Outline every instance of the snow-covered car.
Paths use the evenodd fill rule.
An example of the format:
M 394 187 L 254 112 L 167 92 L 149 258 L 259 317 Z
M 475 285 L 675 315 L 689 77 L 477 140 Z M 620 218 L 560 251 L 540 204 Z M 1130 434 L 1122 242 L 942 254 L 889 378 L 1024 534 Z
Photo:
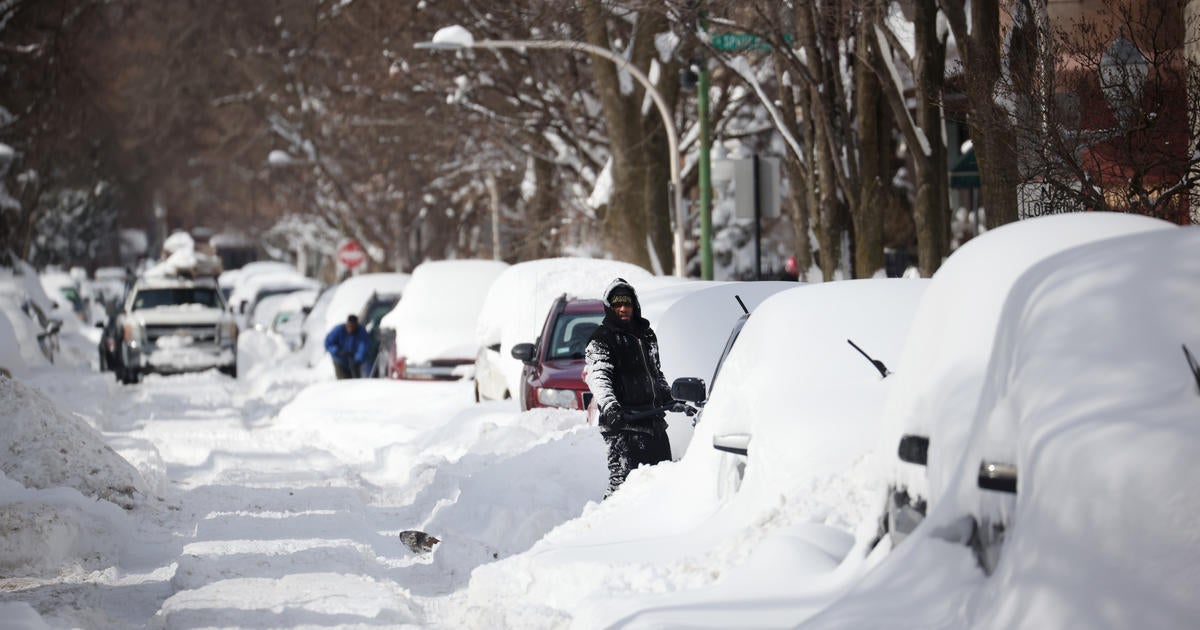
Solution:
M 486 297 L 493 284 L 509 267 L 507 263 L 491 260 L 448 260 L 423 263 L 415 269 L 402 297 L 380 323 L 383 333 L 381 350 L 382 366 L 391 377 L 409 379 L 456 379 L 468 375 L 480 349 L 475 334 L 477 322 Z
M 278 301 L 275 309 L 273 318 L 269 324 L 268 329 L 277 334 L 284 340 L 290 350 L 294 351 L 299 349 L 303 344 L 303 324 L 305 319 L 311 311 L 320 293 L 320 290 L 304 290 L 270 298 Z
M 122 333 L 121 365 L 117 376 L 125 383 L 135 383 L 146 373 L 178 373 L 217 368 L 228 374 L 236 373 L 237 324 L 227 309 L 215 281 L 208 278 L 161 277 L 142 277 L 131 289 L 120 317 Z
M 129 272 L 125 269 L 120 267 L 99 267 L 93 275 L 93 285 L 98 298 L 107 312 L 118 310 L 123 303 L 127 286 L 130 284 Z
M 933 508 L 951 480 L 947 476 L 965 448 L 971 420 L 976 412 L 1002 306 L 1016 280 L 1035 263 L 1078 245 L 1141 232 L 1173 228 L 1168 222 L 1137 215 L 1086 212 L 1049 216 L 1006 225 L 975 238 L 956 251 L 937 271 L 917 313 L 905 351 L 895 366 L 897 382 L 885 406 L 880 451 L 888 454 L 889 488 L 879 526 L 879 538 L 894 547 L 922 520 L 927 510 Z
M 260 301 L 271 296 L 284 295 L 297 291 L 320 289 L 320 282 L 314 279 L 305 277 L 294 271 L 272 272 L 256 274 L 248 278 L 243 276 L 237 283 L 231 295 L 230 303 L 236 305 L 233 310 L 241 328 L 253 328 L 254 313 Z
M 9 278 L 0 277 L 0 316 L 5 318 L 5 347 L 0 365 L 13 373 L 23 370 L 26 366 L 52 363 L 58 352 L 58 335 L 62 322 L 49 316 L 24 290 L 20 282 L 14 282 Z M 8 340 L 8 333 L 12 333 L 12 338 Z
M 815 627 L 1110 628 L 1186 628 L 1200 618 L 1199 542 L 1189 517 L 1200 509 L 1200 493 L 1193 482 L 1200 449 L 1200 364 L 1194 362 L 1200 335 L 1196 322 L 1200 299 L 1200 227 L 1172 228 L 1119 236 L 1074 247 L 1038 262 L 1015 280 L 1000 311 L 976 409 L 962 420 L 966 437 L 956 457 L 929 463 L 930 475 L 945 478 L 944 488 L 923 522 L 848 593 L 812 620 Z M 990 465 L 1003 464 L 1014 476 L 1011 487 L 997 489 Z M 896 584 L 922 584 L 897 598 Z M 957 544 L 962 536 L 976 539 L 973 547 Z
M 605 316 L 604 301 L 596 299 L 569 299 L 565 294 L 555 300 L 548 313 L 541 333 L 533 343 L 519 343 L 513 347 L 511 355 L 524 363 L 520 393 L 520 404 L 523 411 L 535 408 L 550 407 L 568 409 L 586 409 L 591 401 L 591 395 L 583 376 L 585 365 L 584 352 L 591 335 L 601 324 Z
M 254 261 L 236 269 L 224 270 L 218 275 L 218 284 L 226 301 L 234 313 L 244 313 L 242 302 L 254 296 L 256 290 L 242 290 L 236 297 L 234 293 L 242 283 L 248 283 L 257 276 L 267 275 L 290 274 L 303 277 L 294 264 L 278 261 Z
M 483 400 L 498 400 L 519 396 L 523 363 L 512 356 L 513 346 L 535 339 L 544 323 L 551 304 L 562 294 L 584 299 L 599 299 L 602 291 L 614 278 L 623 277 L 639 290 L 646 284 L 655 284 L 655 278 L 648 271 L 630 263 L 609 260 L 578 258 L 550 258 L 518 263 L 505 270 L 492 284 L 480 312 L 476 328 L 478 353 L 475 360 L 476 395 Z
M 40 274 L 40 281 L 46 293 L 54 303 L 55 316 L 64 318 L 68 316 L 72 316 L 85 325 L 90 325 L 91 314 L 88 306 L 85 302 L 78 283 L 71 275 L 65 272 L 54 270 L 48 270 Z
M 693 438 L 711 445 L 720 462 L 714 488 L 720 497 L 735 493 L 750 470 L 758 468 L 781 484 L 818 473 L 831 474 L 864 458 L 862 435 L 876 432 L 885 395 L 891 384 L 886 366 L 900 355 L 916 307 L 929 284 L 926 280 L 898 279 L 873 279 L 806 285 L 773 294 L 737 322 L 718 360 L 713 385 Z

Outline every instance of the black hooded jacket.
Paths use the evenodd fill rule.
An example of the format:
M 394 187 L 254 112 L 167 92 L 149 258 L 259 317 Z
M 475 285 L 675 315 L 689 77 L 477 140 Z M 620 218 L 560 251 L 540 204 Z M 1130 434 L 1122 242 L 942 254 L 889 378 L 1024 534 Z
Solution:
M 592 335 L 585 351 L 586 369 L 586 381 L 595 399 L 600 415 L 601 428 L 608 428 L 617 411 L 638 411 L 671 403 L 670 389 L 661 370 L 657 337 L 642 314 L 633 287 L 619 278 L 605 290 L 604 297 L 606 315 L 602 323 Z M 634 312 L 630 322 L 621 321 L 612 308 L 611 299 L 615 290 L 623 287 L 633 294 Z

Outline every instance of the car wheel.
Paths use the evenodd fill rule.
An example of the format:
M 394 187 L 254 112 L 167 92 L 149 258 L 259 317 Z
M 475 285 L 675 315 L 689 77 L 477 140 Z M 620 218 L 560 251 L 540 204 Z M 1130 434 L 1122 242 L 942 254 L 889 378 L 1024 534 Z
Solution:
M 141 376 L 136 369 L 127 369 L 122 370 L 120 379 L 123 384 L 136 384 L 141 380 Z

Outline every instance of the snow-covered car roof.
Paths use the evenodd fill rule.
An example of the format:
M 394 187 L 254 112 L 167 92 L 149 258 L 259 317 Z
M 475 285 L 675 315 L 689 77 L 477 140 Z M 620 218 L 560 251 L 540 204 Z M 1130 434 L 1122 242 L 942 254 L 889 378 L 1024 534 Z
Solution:
M 739 296 L 751 311 L 771 295 L 804 286 L 795 282 L 777 281 L 753 282 L 698 282 L 684 283 L 650 291 L 639 297 L 645 315 L 647 310 L 644 303 L 660 301 L 668 303 L 663 312 L 650 321 L 659 339 L 662 368 L 669 383 L 679 377 L 699 377 L 711 386 L 713 373 L 732 327 L 744 313 L 735 296 Z
M 243 302 L 250 302 L 262 290 L 274 290 L 293 289 L 297 290 L 316 289 L 320 287 L 320 282 L 314 279 L 306 277 L 294 271 L 288 271 L 282 272 L 277 271 L 260 273 L 249 277 L 242 276 L 236 283 L 234 288 L 229 297 L 229 303 L 236 308 Z
M 380 327 L 394 329 L 396 352 L 411 362 L 419 363 L 442 358 L 474 358 L 478 351 L 475 329 L 483 303 L 492 284 L 510 266 L 506 263 L 492 260 L 450 260 L 424 263 L 415 268 L 399 302 L 380 322 Z

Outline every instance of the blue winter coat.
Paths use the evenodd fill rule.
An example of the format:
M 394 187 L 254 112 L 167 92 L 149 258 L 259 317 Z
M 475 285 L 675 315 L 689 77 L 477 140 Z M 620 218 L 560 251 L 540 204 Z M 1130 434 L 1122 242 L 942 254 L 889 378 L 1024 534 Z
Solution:
M 325 340 L 325 348 L 330 354 L 334 363 L 344 366 L 350 365 L 343 356 L 347 354 L 352 358 L 353 363 L 365 366 L 370 343 L 369 335 L 360 324 L 353 335 L 348 333 L 344 324 L 338 324 L 328 334 Z

